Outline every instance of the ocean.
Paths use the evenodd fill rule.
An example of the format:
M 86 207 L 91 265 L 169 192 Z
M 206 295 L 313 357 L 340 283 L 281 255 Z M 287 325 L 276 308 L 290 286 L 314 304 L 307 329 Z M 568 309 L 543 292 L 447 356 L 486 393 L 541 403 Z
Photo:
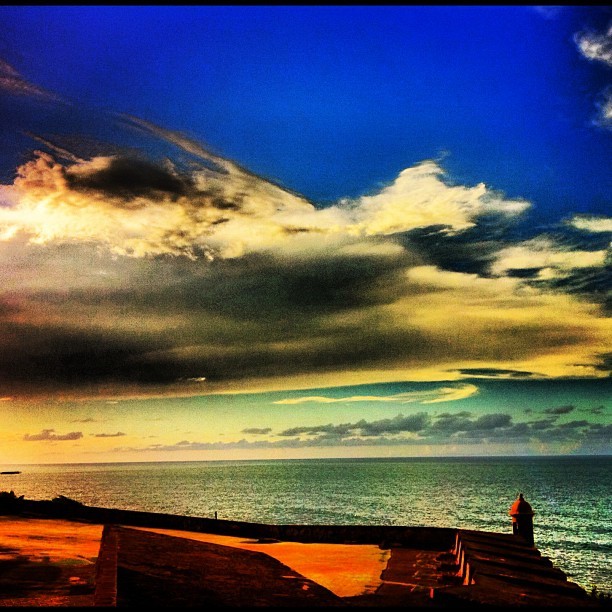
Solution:
M 562 457 L 521 457 L 334 459 L 33 465 L 0 467 L 4 470 L 21 470 L 20 474 L 0 475 L 0 491 L 10 491 L 34 500 L 51 499 L 61 494 L 88 505 L 206 517 L 252 522 L 292 524 L 435 526 L 512 533 L 508 509 L 521 491 L 534 510 L 535 546 L 574 581 L 589 591 L 594 586 L 605 593 L 612 593 L 612 456 L 566 456 Z

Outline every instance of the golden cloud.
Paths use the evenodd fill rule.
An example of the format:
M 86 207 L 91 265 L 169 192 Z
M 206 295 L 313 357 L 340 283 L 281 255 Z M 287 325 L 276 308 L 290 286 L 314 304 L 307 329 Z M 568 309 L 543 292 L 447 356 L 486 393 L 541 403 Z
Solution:
M 552 240 L 540 237 L 501 250 L 497 253 L 495 262 L 491 267 L 491 273 L 501 276 L 509 270 L 516 269 L 544 268 L 550 271 L 549 276 L 553 273 L 563 273 L 577 268 L 600 267 L 605 266 L 607 250 L 588 251 L 565 249 L 556 244 Z
M 106 248 L 114 254 L 139 258 L 166 254 L 186 256 L 190 258 L 207 257 L 235 258 L 251 252 L 277 250 L 297 250 L 328 249 L 330 244 L 355 243 L 366 237 L 387 235 L 433 225 L 447 227 L 446 232 L 457 232 L 473 226 L 478 216 L 493 212 L 505 215 L 518 215 L 529 205 L 525 202 L 505 200 L 489 191 L 482 184 L 475 187 L 449 186 L 442 181 L 443 171 L 434 162 L 425 162 L 402 172 L 394 183 L 377 194 L 352 201 L 344 200 L 324 209 L 317 209 L 305 199 L 251 174 L 231 162 L 211 155 L 207 161 L 216 165 L 212 168 L 204 167 L 181 175 L 173 167 L 161 168 L 149 163 L 109 156 L 77 161 L 64 165 L 45 152 L 38 151 L 35 158 L 21 166 L 13 185 L 0 185 L 0 240 L 8 241 L 23 234 L 33 244 L 91 243 Z M 164 135 L 193 152 L 196 146 L 162 130 Z

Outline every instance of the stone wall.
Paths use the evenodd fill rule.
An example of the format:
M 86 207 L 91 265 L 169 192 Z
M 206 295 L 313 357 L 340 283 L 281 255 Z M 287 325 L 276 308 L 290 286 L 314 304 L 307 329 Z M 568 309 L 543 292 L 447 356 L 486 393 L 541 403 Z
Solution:
M 380 544 L 384 546 L 397 545 L 433 550 L 448 550 L 454 543 L 457 530 L 448 528 L 397 526 L 343 525 L 275 525 L 168 514 L 104 508 L 87 506 L 60 496 L 52 501 L 14 500 L 6 507 L 0 503 L 0 514 L 15 514 L 86 521 L 105 525 L 112 524 L 182 530 L 250 538 L 303 542 Z

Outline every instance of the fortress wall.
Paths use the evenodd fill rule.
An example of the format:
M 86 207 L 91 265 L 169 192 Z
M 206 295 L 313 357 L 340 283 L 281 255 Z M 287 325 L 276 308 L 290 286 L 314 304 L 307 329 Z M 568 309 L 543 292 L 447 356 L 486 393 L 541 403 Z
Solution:
M 433 550 L 449 550 L 455 541 L 457 529 L 448 528 L 399 526 L 341 525 L 275 525 L 168 514 L 94 507 L 85 505 L 69 500 L 47 501 L 19 500 L 19 505 L 6 513 L 89 521 L 105 525 L 110 524 L 182 530 L 250 538 L 302 542 L 398 545 Z

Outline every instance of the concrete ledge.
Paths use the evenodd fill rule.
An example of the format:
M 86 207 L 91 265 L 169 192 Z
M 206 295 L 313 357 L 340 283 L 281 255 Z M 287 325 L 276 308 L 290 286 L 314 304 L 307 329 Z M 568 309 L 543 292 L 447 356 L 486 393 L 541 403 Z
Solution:
M 96 562 L 95 581 L 94 606 L 99 607 L 115 607 L 117 603 L 117 589 L 118 547 L 119 541 L 117 531 L 109 526 L 105 526 L 103 531 L 98 558 Z

